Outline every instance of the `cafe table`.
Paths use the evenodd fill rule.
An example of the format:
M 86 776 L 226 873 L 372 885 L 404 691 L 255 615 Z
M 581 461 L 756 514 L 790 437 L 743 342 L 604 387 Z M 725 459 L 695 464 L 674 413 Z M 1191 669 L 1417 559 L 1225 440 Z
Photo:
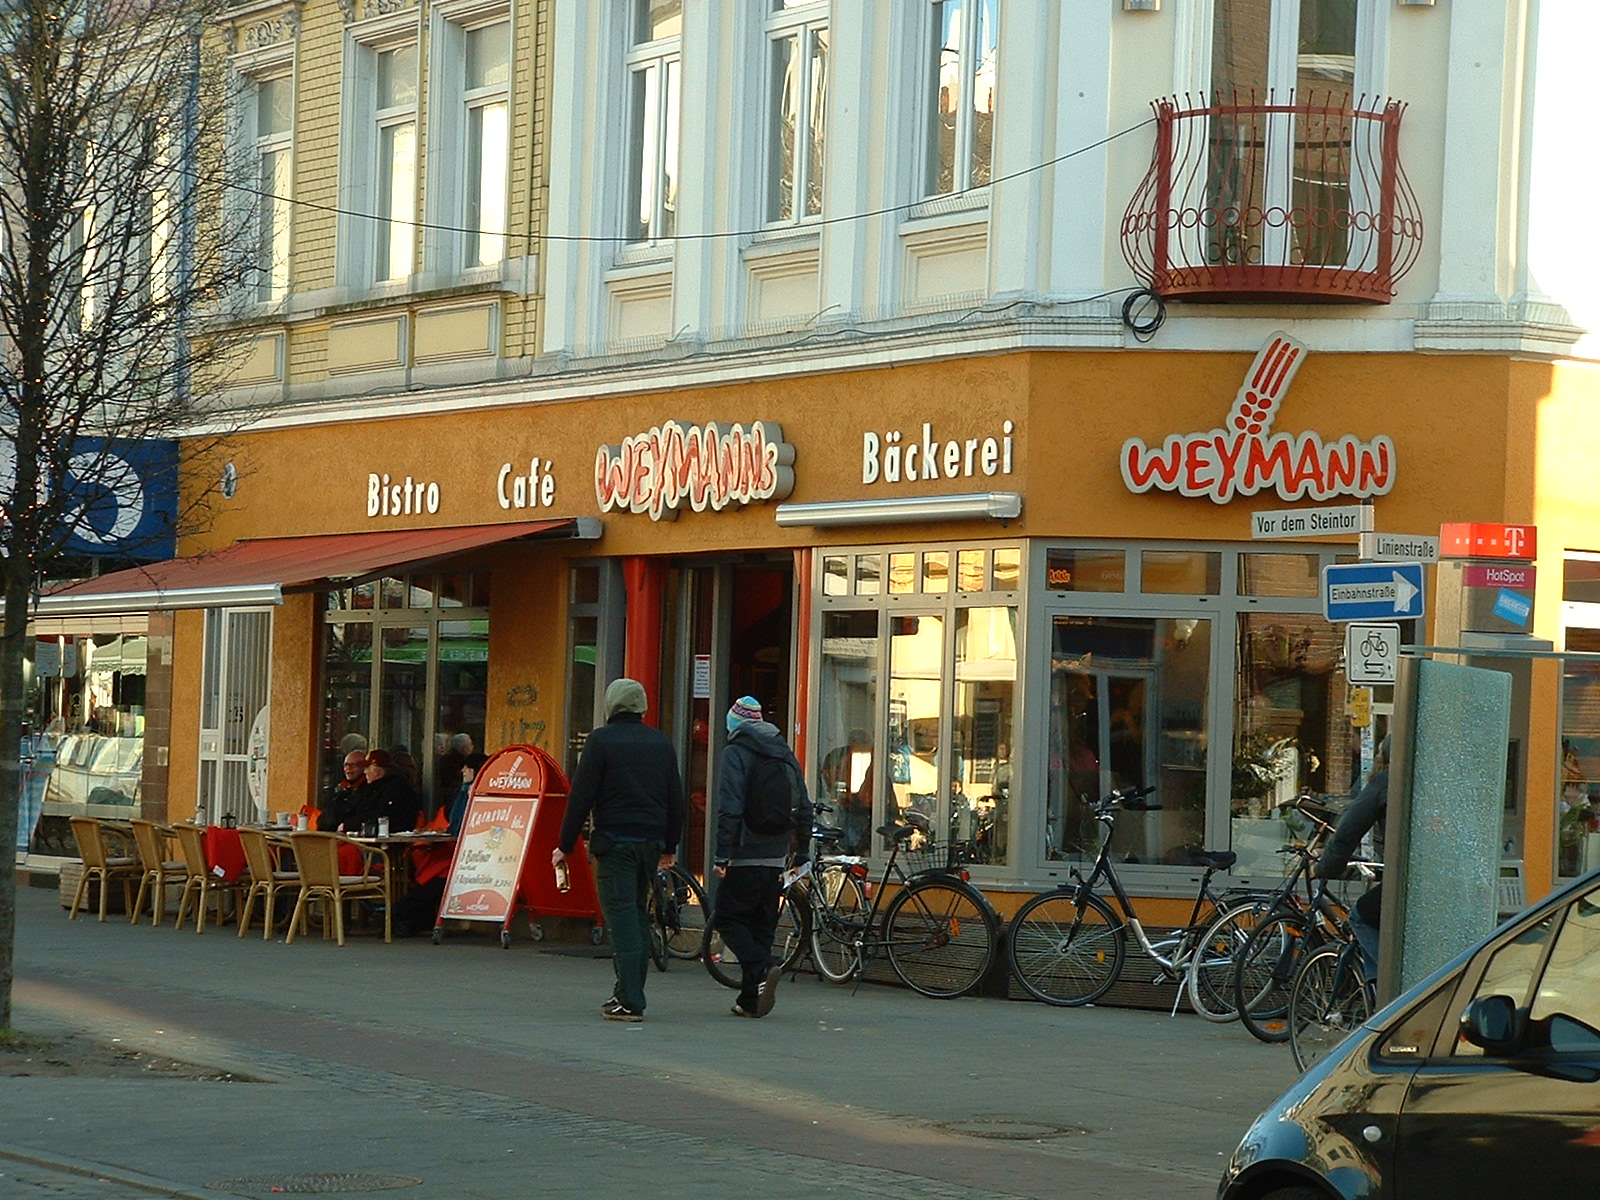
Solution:
M 456 835 L 444 831 L 417 830 L 373 836 L 347 835 L 354 842 L 383 849 L 389 857 L 394 878 L 391 884 L 391 902 L 397 900 L 414 887 L 448 872 L 457 839 Z M 360 857 L 354 847 L 341 846 L 341 871 L 346 871 L 346 851 L 354 858 Z M 355 863 L 351 873 L 359 872 L 359 863 Z

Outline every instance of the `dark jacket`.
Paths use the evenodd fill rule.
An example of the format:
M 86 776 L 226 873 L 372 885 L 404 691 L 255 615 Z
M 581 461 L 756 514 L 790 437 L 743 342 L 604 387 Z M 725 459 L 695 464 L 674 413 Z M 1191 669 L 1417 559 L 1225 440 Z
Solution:
M 317 829 L 326 832 L 337 832 L 342 825 L 346 833 L 359 833 L 367 810 L 366 783 L 364 779 L 352 784 L 344 779 L 330 788 L 320 808 Z
M 603 852 L 607 838 L 660 841 L 668 853 L 675 852 L 681 837 L 686 808 L 686 798 L 674 748 L 665 733 L 643 723 L 640 713 L 619 712 L 588 736 L 573 779 L 560 832 L 559 848 L 570 855 L 587 819 L 593 815 L 595 833 L 605 835 L 594 849 Z
M 402 771 L 391 766 L 383 776 L 366 786 L 365 819 L 374 821 L 387 816 L 391 833 L 406 832 L 415 829 L 420 811 L 420 804 L 417 794 Z
M 1368 831 L 1376 828 L 1375 841 L 1376 854 L 1381 860 L 1383 848 L 1383 820 L 1386 814 L 1388 773 L 1387 769 L 1373 772 L 1341 815 L 1318 863 L 1317 874 L 1324 878 L 1339 878 L 1343 876 L 1360 842 Z M 1379 925 L 1379 914 L 1381 907 L 1381 882 L 1356 900 L 1362 918 L 1375 928 Z
M 746 865 L 784 866 L 794 836 L 800 835 L 804 847 L 809 848 L 809 836 L 814 818 L 813 804 L 803 785 L 804 775 L 797 760 L 776 727 L 768 721 L 742 723 L 735 729 L 722 756 L 717 794 L 717 825 L 716 860 Z M 760 758 L 786 758 L 802 781 L 803 798 L 794 833 L 764 835 L 751 830 L 743 820 L 749 775 Z

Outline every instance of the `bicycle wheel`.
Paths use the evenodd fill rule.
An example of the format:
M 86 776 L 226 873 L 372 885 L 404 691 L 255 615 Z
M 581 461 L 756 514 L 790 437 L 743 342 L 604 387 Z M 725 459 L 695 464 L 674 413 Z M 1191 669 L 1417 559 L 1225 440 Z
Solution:
M 1248 936 L 1261 921 L 1266 910 L 1263 900 L 1242 902 L 1224 911 L 1203 933 L 1190 961 L 1185 980 L 1187 993 L 1192 1008 L 1209 1022 L 1224 1023 L 1237 1019 L 1239 1015 L 1233 984 L 1235 962 Z
M 1270 1043 L 1282 1043 L 1289 1038 L 1287 1015 L 1289 993 L 1296 970 L 1311 948 L 1312 929 L 1305 917 L 1298 913 L 1288 913 L 1269 918 L 1251 932 L 1241 949 L 1235 967 L 1234 988 L 1241 1024 L 1257 1039 Z
M 1298 1069 L 1304 1072 L 1371 1016 L 1370 995 L 1360 968 L 1359 953 L 1342 946 L 1327 945 L 1306 956 L 1291 986 L 1288 1011 L 1291 1046 Z
M 667 925 L 666 947 L 671 958 L 692 959 L 699 955 L 707 922 L 708 908 L 704 891 L 696 880 L 683 867 L 675 865 L 660 875 L 670 905 Z
M 670 890 L 666 885 L 663 874 L 659 873 L 653 879 L 646 898 L 647 924 L 650 957 L 659 971 L 665 971 L 668 965 L 667 938 L 667 923 L 671 905 L 669 894 Z
M 772 953 L 774 963 L 786 969 L 791 969 L 804 950 L 808 915 L 804 910 L 805 898 L 801 888 L 797 907 L 795 893 L 797 889 L 790 889 L 780 895 L 778 920 Z M 736 958 L 726 947 L 720 934 L 708 925 L 704 930 L 699 950 L 709 973 L 717 982 L 731 989 L 739 989 L 742 981 L 742 970 Z
M 1022 907 L 1011 922 L 1008 958 L 1013 975 L 1029 993 L 1048 1004 L 1076 1007 L 1096 1001 L 1115 983 L 1123 967 L 1125 952 L 1123 923 L 1103 900 L 1089 893 L 1079 905 L 1077 887 L 1037 894 Z
M 934 876 L 917 880 L 899 892 L 888 909 L 885 922 L 885 938 L 891 966 L 906 985 L 926 996 L 940 999 L 957 997 L 976 988 L 994 960 L 995 934 L 988 906 L 981 893 L 958 880 Z
M 870 912 L 864 888 L 859 880 L 842 866 L 828 866 L 812 876 L 812 900 L 810 937 L 811 957 L 819 975 L 828 982 L 843 983 L 855 978 L 860 966 L 860 951 L 857 942 L 867 928 Z

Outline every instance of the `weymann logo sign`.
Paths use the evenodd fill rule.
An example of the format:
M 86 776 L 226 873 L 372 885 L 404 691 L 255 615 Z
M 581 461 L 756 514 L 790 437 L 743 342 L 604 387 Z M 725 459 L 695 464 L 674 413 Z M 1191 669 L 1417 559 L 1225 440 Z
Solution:
M 655 520 L 674 519 L 684 503 L 697 512 L 756 501 L 785 498 L 793 489 L 794 448 L 782 440 L 781 425 L 759 420 L 748 425 L 711 423 L 697 427 L 670 420 L 647 431 L 627 437 L 620 445 L 601 446 L 595 460 L 596 494 L 602 513 L 617 509 L 648 514 Z
M 1127 488 L 1138 494 L 1154 488 L 1225 503 L 1235 497 L 1273 490 L 1285 500 L 1309 499 L 1324 500 L 1338 496 L 1366 497 L 1388 493 L 1394 484 L 1395 452 L 1392 440 L 1383 434 L 1365 442 L 1349 434 L 1329 443 L 1313 432 L 1290 433 L 1272 431 L 1283 396 L 1306 356 L 1305 346 L 1278 332 L 1259 353 L 1247 373 L 1222 428 L 1167 436 L 1159 448 L 1148 447 L 1142 439 L 1130 438 L 1122 446 L 1120 467 Z

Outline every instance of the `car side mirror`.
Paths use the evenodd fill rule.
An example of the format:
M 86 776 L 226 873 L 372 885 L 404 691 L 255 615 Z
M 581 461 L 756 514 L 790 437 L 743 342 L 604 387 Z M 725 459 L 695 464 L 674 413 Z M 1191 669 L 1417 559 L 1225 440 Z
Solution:
M 1460 1017 L 1460 1033 L 1466 1040 L 1489 1054 L 1503 1056 L 1511 1053 L 1517 1048 L 1520 1040 L 1520 1023 L 1515 1001 L 1508 995 L 1477 996 Z

